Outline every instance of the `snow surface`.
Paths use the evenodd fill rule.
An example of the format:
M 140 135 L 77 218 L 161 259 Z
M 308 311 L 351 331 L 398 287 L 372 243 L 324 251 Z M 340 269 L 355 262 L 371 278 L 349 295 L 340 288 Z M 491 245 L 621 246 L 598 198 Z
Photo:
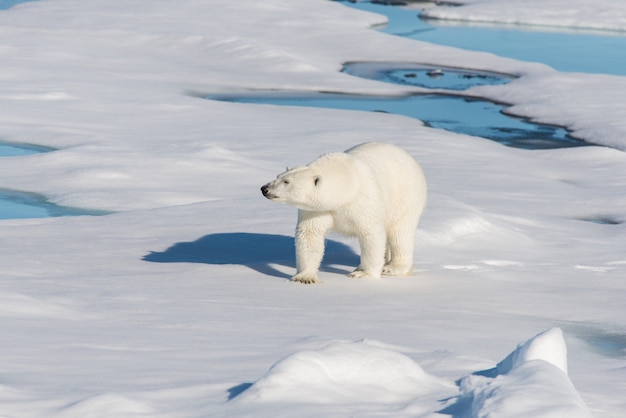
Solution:
M 576 29 L 626 32 L 626 3 L 612 0 L 505 0 L 453 0 L 444 4 L 453 4 L 462 6 L 442 6 L 425 10 L 424 16 L 438 19 L 485 23 L 502 23 L 514 25 L 528 25 Z
M 198 1 L 43 0 L 0 11 L 0 137 L 6 142 L 35 144 L 59 149 L 49 153 L 1 159 L 0 187 L 43 194 L 59 204 L 119 212 L 105 216 L 1 221 L 0 344 L 0 415 L 26 417 L 147 416 L 151 417 L 318 416 L 519 416 L 520 411 L 532 411 L 533 416 L 558 417 L 564 410 L 601 417 L 622 417 L 626 412 L 626 253 L 626 129 L 625 78 L 613 76 L 559 73 L 546 66 L 393 37 L 369 29 L 385 18 L 324 0 Z M 294 272 L 293 233 L 296 211 L 264 200 L 258 188 L 285 168 L 371 139 L 403 146 L 422 163 L 429 183 L 430 200 L 417 237 L 415 277 L 352 281 L 344 276 L 358 263 L 357 243 L 337 237 L 330 239 L 319 286 L 302 286 L 286 280 Z M 254 89 L 283 89 L 381 94 L 401 94 L 405 87 L 356 78 L 339 72 L 343 62 L 390 60 L 495 71 L 521 76 L 509 85 L 473 88 L 466 93 L 510 103 L 512 113 L 567 126 L 583 139 L 613 146 L 531 152 L 508 148 L 482 139 L 431 129 L 412 119 L 387 114 L 218 102 L 200 99 L 203 94 Z M 505 372 L 495 366 L 517 343 L 553 326 L 563 330 L 569 376 L 563 372 L 565 346 L 556 330 L 519 349 Z M 294 392 L 284 386 L 289 378 L 306 391 L 317 378 L 319 399 L 284 402 Z M 555 6 L 578 11 L 573 2 L 549 2 L 533 10 L 546 18 Z M 402 383 L 377 388 L 377 376 Z M 587 21 L 612 21 L 591 10 Z M 336 379 L 320 372 L 325 366 L 340 374 Z M 381 375 L 369 372 L 370 364 L 382 365 Z M 523 8 L 513 0 L 499 1 L 513 9 Z M 327 390 L 343 384 L 344 390 L 334 395 Z M 262 402 L 251 400 L 255 393 L 270 398 Z M 371 391 L 389 394 L 382 403 Z M 316 360 L 305 374 L 303 361 Z M 344 373 L 344 367 L 355 370 L 354 379 Z

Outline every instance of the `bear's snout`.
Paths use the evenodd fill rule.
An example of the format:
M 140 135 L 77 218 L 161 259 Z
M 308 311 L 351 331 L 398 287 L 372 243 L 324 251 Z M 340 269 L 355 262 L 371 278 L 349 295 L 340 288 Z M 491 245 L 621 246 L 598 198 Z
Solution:
M 261 187 L 261 191 L 263 195 L 264 196 L 269 198 L 269 184 L 266 184 Z

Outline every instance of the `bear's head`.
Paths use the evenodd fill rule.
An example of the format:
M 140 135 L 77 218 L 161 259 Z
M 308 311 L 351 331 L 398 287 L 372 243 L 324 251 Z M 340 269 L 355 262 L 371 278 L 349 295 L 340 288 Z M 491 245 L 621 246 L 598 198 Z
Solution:
M 290 169 L 278 175 L 276 179 L 261 187 L 262 194 L 270 200 L 281 203 L 285 203 L 307 211 L 332 211 L 351 201 L 358 188 L 354 179 L 355 174 L 346 163 L 345 153 L 328 154 L 306 166 Z

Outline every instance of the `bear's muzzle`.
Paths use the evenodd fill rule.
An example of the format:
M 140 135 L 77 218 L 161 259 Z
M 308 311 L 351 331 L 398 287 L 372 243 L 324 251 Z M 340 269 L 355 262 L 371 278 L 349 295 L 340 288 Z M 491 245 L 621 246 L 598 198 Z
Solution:
M 261 187 L 261 191 L 264 197 L 269 198 L 267 199 L 272 199 L 274 196 L 270 194 L 269 189 L 269 184 L 270 183 L 266 184 Z

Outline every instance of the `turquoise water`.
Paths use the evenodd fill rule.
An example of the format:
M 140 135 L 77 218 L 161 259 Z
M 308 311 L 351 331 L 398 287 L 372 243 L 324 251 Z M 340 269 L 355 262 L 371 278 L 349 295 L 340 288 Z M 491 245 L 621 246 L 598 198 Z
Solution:
M 22 156 L 40 153 L 53 151 L 55 149 L 51 148 L 42 146 L 25 144 L 17 144 L 2 142 L 0 142 L 0 157 Z
M 0 10 L 5 10 L 17 4 L 22 3 L 33 1 L 37 1 L 35 0 L 0 0 Z
M 0 219 L 14 219 L 37 218 L 86 215 L 97 216 L 109 214 L 111 212 L 92 210 L 87 210 L 56 205 L 48 201 L 42 196 L 34 194 L 7 190 L 0 190 Z
M 344 5 L 385 15 L 390 19 L 388 25 L 381 30 L 387 33 L 437 44 L 456 47 L 463 49 L 489 52 L 500 56 L 512 58 L 524 61 L 544 63 L 560 71 L 610 74 L 615 75 L 626 75 L 626 35 L 615 32 L 608 32 L 559 31 L 520 26 L 492 25 L 488 26 L 458 22 L 431 20 L 423 20 L 419 18 L 419 10 L 414 9 L 363 2 L 354 3 L 342 1 Z
M 508 146 L 525 149 L 541 149 L 560 148 L 586 145 L 585 143 L 569 137 L 567 131 L 559 127 L 531 123 L 523 119 L 505 116 L 501 111 L 502 107 L 489 101 L 468 99 L 443 95 L 409 95 L 396 97 L 319 93 L 298 94 L 292 93 L 261 92 L 253 94 L 209 96 L 208 99 L 234 102 L 341 109 L 392 113 L 417 118 L 426 122 L 430 127 L 487 138 Z M 485 125 L 486 116 L 489 120 L 489 124 Z

